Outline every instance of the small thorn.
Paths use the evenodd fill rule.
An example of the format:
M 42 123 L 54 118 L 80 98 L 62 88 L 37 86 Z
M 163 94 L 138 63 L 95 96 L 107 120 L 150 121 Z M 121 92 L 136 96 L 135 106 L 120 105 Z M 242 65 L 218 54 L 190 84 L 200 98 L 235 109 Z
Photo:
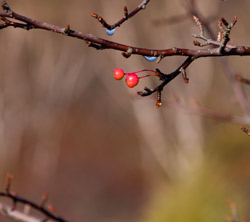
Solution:
M 235 16 L 233 21 L 233 25 L 235 25 L 238 19 L 237 16 Z
M 92 12 L 90 15 L 95 18 L 99 17 L 96 15 L 98 14 L 96 14 Z
M 52 206 L 54 205 L 48 204 L 48 209 L 51 213 L 56 214 L 56 211 L 54 207 Z
M 48 192 L 47 192 L 43 194 L 40 206 L 43 208 L 46 203 L 48 199 Z
M 187 76 L 186 72 L 182 67 L 180 71 L 181 72 L 183 77 L 184 81 L 186 84 L 189 83 L 189 78 Z
M 69 24 L 65 27 L 64 32 L 67 36 L 70 32 L 70 25 Z
M 124 18 L 127 19 L 128 17 L 128 9 L 126 5 L 124 8 Z
M 12 182 L 13 177 L 9 172 L 6 177 L 6 182 L 5 187 L 6 193 L 10 193 L 11 182 Z

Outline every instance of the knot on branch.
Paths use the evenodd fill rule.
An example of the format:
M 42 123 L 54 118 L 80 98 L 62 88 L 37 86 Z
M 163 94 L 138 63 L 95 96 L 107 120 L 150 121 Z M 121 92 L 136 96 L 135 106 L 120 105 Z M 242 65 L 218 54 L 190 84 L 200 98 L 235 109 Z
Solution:
M 125 52 L 122 52 L 122 54 L 125 58 L 129 58 L 132 54 L 133 53 L 133 49 L 131 48 L 127 48 L 129 49 Z
M 69 35 L 71 30 L 70 29 L 70 25 L 69 24 L 65 27 L 64 31 L 65 35 Z

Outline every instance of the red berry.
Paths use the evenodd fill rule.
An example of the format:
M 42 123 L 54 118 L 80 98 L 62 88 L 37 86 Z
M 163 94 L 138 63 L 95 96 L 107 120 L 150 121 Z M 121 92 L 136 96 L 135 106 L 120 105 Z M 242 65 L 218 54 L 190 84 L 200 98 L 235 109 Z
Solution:
M 126 78 L 126 82 L 127 86 L 131 88 L 135 87 L 138 83 L 139 81 L 139 77 L 134 73 L 129 73 Z
M 116 80 L 120 80 L 124 77 L 124 73 L 123 69 L 119 68 L 116 68 L 113 72 L 114 77 Z

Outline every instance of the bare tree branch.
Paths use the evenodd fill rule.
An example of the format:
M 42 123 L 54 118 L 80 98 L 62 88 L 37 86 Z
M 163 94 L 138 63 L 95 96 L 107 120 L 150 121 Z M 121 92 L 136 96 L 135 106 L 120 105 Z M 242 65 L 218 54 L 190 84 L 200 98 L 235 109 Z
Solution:
M 229 45 L 229 36 L 231 31 L 237 20 L 236 16 L 232 23 L 227 22 L 223 17 L 220 22 L 223 23 L 225 27 L 225 31 L 220 30 L 222 38 L 215 38 L 210 28 L 202 17 L 198 19 L 199 13 L 195 6 L 195 1 L 189 0 L 189 12 L 194 15 L 194 19 L 200 31 L 200 35 L 194 35 L 195 38 L 201 39 L 205 42 L 200 44 L 197 40 L 193 42 L 197 46 L 212 46 L 212 48 L 200 49 L 193 49 L 177 48 L 175 47 L 167 49 L 153 49 L 141 48 L 122 44 L 117 42 L 113 42 L 93 35 L 80 32 L 71 29 L 69 25 L 62 27 L 38 21 L 24 16 L 12 11 L 6 1 L 2 0 L 2 6 L 3 10 L 0 14 L 0 19 L 4 22 L 0 24 L 0 30 L 9 27 L 20 28 L 28 30 L 35 29 L 41 29 L 53 32 L 67 36 L 85 40 L 88 46 L 93 47 L 98 50 L 111 49 L 121 51 L 124 57 L 128 58 L 132 55 L 151 56 L 158 57 L 157 62 L 159 62 L 164 58 L 170 56 L 182 56 L 187 57 L 183 64 L 174 71 L 168 74 L 164 74 L 159 69 L 161 83 L 153 89 L 148 89 L 146 86 L 144 92 L 138 92 L 139 95 L 144 96 L 148 96 L 155 92 L 158 92 L 157 107 L 161 104 L 161 92 L 168 83 L 181 73 L 186 75 L 186 68 L 195 60 L 202 57 L 242 56 L 250 56 L 250 47 L 244 46 L 237 46 Z M 129 18 L 133 16 L 145 7 L 151 0 L 144 0 L 138 7 L 129 13 L 126 6 L 124 9 L 124 18 L 123 18 L 113 25 L 108 25 L 103 18 L 96 14 L 92 13 L 93 17 L 97 18 L 99 22 L 109 29 L 119 26 Z M 243 95 L 239 88 L 239 86 L 234 83 L 232 83 L 240 104 L 245 113 L 249 113 L 249 108 Z M 212 37 L 212 39 L 205 36 L 203 26 L 203 22 L 206 26 L 206 28 Z M 232 73 L 229 76 L 231 80 L 235 79 Z M 187 78 L 183 78 L 187 83 Z
M 48 209 L 44 207 L 45 204 L 48 198 L 47 194 L 43 195 L 42 201 L 41 204 L 37 204 L 31 201 L 19 196 L 14 192 L 11 192 L 10 189 L 12 180 L 12 176 L 9 174 L 7 174 L 6 179 L 5 191 L 4 192 L 0 192 L 0 197 L 4 197 L 9 199 L 12 200 L 13 204 L 12 206 L 5 205 L 0 203 L 0 213 L 9 217 L 16 220 L 26 222 L 36 222 L 47 221 L 50 219 L 60 222 L 69 222 L 69 221 L 57 215 L 54 209 L 51 205 L 48 205 Z M 24 212 L 20 211 L 17 207 L 17 203 L 20 203 L 39 212 L 43 215 L 44 215 L 44 218 L 38 218 L 28 214 L 28 212 Z
M 130 49 L 131 54 L 135 54 L 145 56 L 159 56 L 163 57 L 172 56 L 195 56 L 196 58 L 203 57 L 226 56 L 238 55 L 243 56 L 250 56 L 250 47 L 242 46 L 230 46 L 225 48 L 225 52 L 222 54 L 217 48 L 211 49 L 207 49 L 199 50 L 178 48 L 174 47 L 169 49 L 153 49 L 141 48 L 122 44 L 97 37 L 91 34 L 87 34 L 63 27 L 61 27 L 32 19 L 19 14 L 12 11 L 4 12 L 0 12 L 1 20 L 5 21 L 4 22 L 4 27 L 9 27 L 22 28 L 27 30 L 36 29 L 41 29 L 51 31 L 71 37 L 73 37 L 87 41 L 101 46 L 106 49 L 112 49 L 121 51 L 126 52 Z M 9 21 L 8 18 L 18 21 L 18 22 L 13 21 Z
M 109 25 L 102 17 L 95 13 L 91 13 L 91 16 L 95 18 L 106 28 L 110 30 L 111 30 L 122 25 L 125 21 L 132 17 L 136 14 L 143 9 L 145 9 L 147 4 L 151 1 L 149 0 L 143 0 L 139 5 L 138 7 L 137 7 L 129 13 L 128 10 L 127 6 L 124 7 L 124 16 L 119 21 L 112 25 Z
M 246 97 L 240 85 L 235 79 L 237 75 L 234 71 L 233 69 L 226 58 L 221 57 L 219 60 L 232 86 L 235 95 L 240 106 L 242 110 L 246 116 L 250 116 L 250 106 Z M 216 46 L 217 43 L 212 40 L 212 39 L 216 39 L 216 35 L 213 31 L 210 26 L 210 19 L 204 18 L 199 11 L 197 7 L 197 4 L 195 0 L 185 0 L 187 9 L 188 10 L 190 15 L 194 15 L 198 17 L 203 26 L 206 30 L 211 39 L 206 38 L 208 43 L 211 41 L 212 45 Z M 218 21 L 218 25 L 219 31 L 217 38 L 219 45 L 217 45 L 220 49 L 220 42 L 224 40 L 224 36 L 222 36 L 225 34 L 222 25 L 222 19 Z M 234 19 L 232 23 L 231 23 L 233 27 L 235 23 L 236 23 L 235 18 Z M 231 47 L 227 42 L 226 48 L 231 48 Z M 229 22 L 225 21 L 224 22 L 228 24 L 228 23 Z M 247 47 L 242 47 L 245 48 L 249 48 Z

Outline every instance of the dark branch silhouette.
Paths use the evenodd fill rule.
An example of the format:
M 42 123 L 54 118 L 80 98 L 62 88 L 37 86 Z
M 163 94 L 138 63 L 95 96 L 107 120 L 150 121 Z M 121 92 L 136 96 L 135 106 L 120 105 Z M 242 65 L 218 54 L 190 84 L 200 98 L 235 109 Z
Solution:
M 6 205 L 0 204 L 0 213 L 1 213 L 13 219 L 21 221 L 33 222 L 34 221 L 48 221 L 52 219 L 52 220 L 60 222 L 69 222 L 69 221 L 61 217 L 56 215 L 54 208 L 50 205 L 48 205 L 48 210 L 45 206 L 46 202 L 47 202 L 48 196 L 47 194 L 44 195 L 42 199 L 41 204 L 37 204 L 20 196 L 18 196 L 15 192 L 11 192 L 10 190 L 12 179 L 12 177 L 9 173 L 6 177 L 6 185 L 5 190 L 4 192 L 0 192 L 0 197 L 4 197 L 9 199 L 13 202 L 12 206 L 8 206 Z M 28 214 L 27 209 L 26 212 L 21 212 L 17 207 L 17 203 L 20 203 L 41 213 L 44 217 L 45 218 L 37 218 Z

